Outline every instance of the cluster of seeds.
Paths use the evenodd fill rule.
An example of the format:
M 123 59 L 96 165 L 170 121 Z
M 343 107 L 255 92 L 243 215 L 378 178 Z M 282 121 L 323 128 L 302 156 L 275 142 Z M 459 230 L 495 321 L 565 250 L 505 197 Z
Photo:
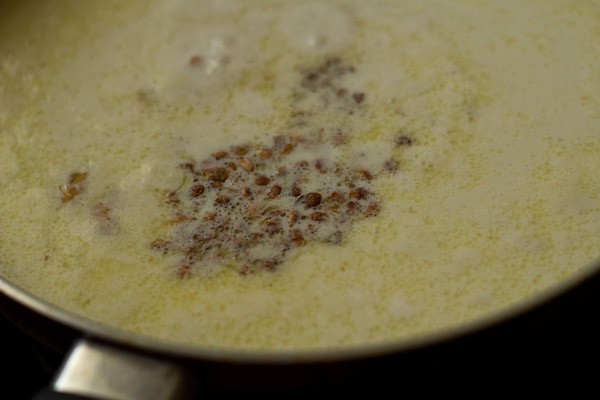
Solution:
M 377 171 L 369 171 L 337 160 L 334 154 L 348 145 L 345 126 L 349 115 L 359 116 L 365 106 L 366 97 L 365 93 L 349 91 L 344 85 L 344 77 L 355 72 L 355 67 L 333 56 L 314 66 L 299 68 L 300 79 L 293 91 L 291 101 L 292 111 L 286 133 L 273 138 L 272 143 L 245 144 L 222 149 L 203 160 L 194 160 L 181 164 L 187 178 L 178 189 L 166 194 L 165 200 L 173 209 L 172 228 L 166 237 L 157 239 L 151 243 L 151 247 L 166 254 L 179 256 L 175 274 L 184 279 L 210 265 L 232 265 L 243 275 L 261 270 L 275 270 L 293 249 L 314 242 L 341 244 L 354 221 L 378 215 L 381 203 L 374 192 L 372 181 L 379 173 L 396 172 L 397 166 L 394 160 L 385 161 Z M 411 146 L 412 140 L 407 137 L 396 139 L 396 146 Z
M 297 156 L 312 154 L 316 147 L 335 146 L 331 142 L 294 136 L 276 136 L 271 146 L 250 145 L 234 146 L 214 153 L 210 158 L 196 162 L 188 162 L 181 165 L 187 180 L 178 190 L 168 193 L 165 199 L 174 211 L 173 228 L 167 238 L 155 240 L 150 246 L 167 254 L 179 254 L 181 258 L 176 272 L 179 277 L 188 277 L 203 264 L 212 262 L 235 265 L 243 275 L 260 269 L 273 270 L 282 263 L 290 250 L 313 241 L 340 244 L 352 223 L 356 219 L 378 215 L 380 206 L 372 188 L 373 173 L 365 170 L 357 170 L 341 163 L 321 158 L 311 159 Z
M 356 70 L 354 66 L 343 62 L 340 58 L 334 57 L 326 59 L 321 63 L 313 67 L 305 68 L 301 69 L 301 77 L 300 88 L 311 93 L 318 93 L 322 100 L 329 105 L 336 104 L 340 107 L 346 108 L 350 114 L 352 107 L 362 104 L 366 99 L 365 93 L 361 92 L 353 92 L 342 85 L 342 78 L 349 74 L 353 74 Z M 297 95 L 301 94 L 300 90 Z

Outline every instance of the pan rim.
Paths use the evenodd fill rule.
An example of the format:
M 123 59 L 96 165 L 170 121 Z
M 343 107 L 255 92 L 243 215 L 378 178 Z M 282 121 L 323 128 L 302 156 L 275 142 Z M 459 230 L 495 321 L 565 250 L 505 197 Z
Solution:
M 594 260 L 566 278 L 532 295 L 513 304 L 504 306 L 490 313 L 428 333 L 411 337 L 335 347 L 300 348 L 288 349 L 250 349 L 231 347 L 214 347 L 188 344 L 139 334 L 93 320 L 53 304 L 18 286 L 0 274 L 0 295 L 4 295 L 40 315 L 80 332 L 82 337 L 86 336 L 117 346 L 124 346 L 134 351 L 149 353 L 162 357 L 246 364 L 266 364 L 275 365 L 344 362 L 417 350 L 444 343 L 501 325 L 505 322 L 526 314 L 569 293 L 600 272 L 600 257 Z

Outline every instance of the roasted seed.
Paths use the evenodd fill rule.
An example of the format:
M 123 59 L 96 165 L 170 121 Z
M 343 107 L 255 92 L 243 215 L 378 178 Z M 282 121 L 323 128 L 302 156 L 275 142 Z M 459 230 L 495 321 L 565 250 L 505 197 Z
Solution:
M 354 211 L 358 208 L 359 204 L 353 201 L 351 201 L 346 204 L 346 206 L 348 211 Z
M 342 203 L 346 200 L 344 195 L 338 192 L 333 192 L 329 197 L 330 200 L 334 202 L 341 203 Z
M 179 267 L 178 268 L 176 272 L 176 276 L 181 279 L 189 279 L 191 276 L 191 271 L 192 267 L 188 264 L 184 264 Z
M 257 155 L 262 158 L 264 159 L 269 158 L 272 156 L 272 151 L 268 149 L 262 149 L 258 151 L 257 150 Z
M 220 205 L 227 204 L 230 202 L 230 198 L 228 196 L 224 195 L 220 195 L 216 197 L 215 202 Z
M 294 146 L 293 144 L 289 143 L 287 143 L 283 148 L 281 152 L 285 155 L 289 154 L 293 150 Z
M 280 194 L 282 189 L 281 186 L 277 185 L 273 185 L 275 186 L 272 186 L 269 192 L 268 196 L 270 199 L 274 199 L 275 198 Z
M 387 160 L 384 164 L 384 169 L 390 172 L 394 172 L 397 171 L 398 167 L 398 165 L 396 161 L 394 160 Z
M 303 236 L 299 229 L 295 229 L 290 232 L 289 237 L 292 243 L 297 244 L 295 245 L 300 245 L 304 244 L 305 241 Z
M 180 202 L 176 192 L 174 191 L 170 192 L 166 195 L 166 202 L 169 204 L 177 204 Z
M 325 168 L 323 160 L 320 159 L 315 162 L 315 167 L 320 173 L 324 173 L 326 172 L 326 168 Z
M 237 164 L 234 162 L 228 162 L 227 164 L 231 169 L 235 171 L 236 169 L 237 171 Z
M 259 175 L 261 176 L 257 176 L 255 180 L 255 183 L 260 186 L 264 186 L 268 185 L 271 181 L 269 178 L 263 175 Z
M 231 149 L 231 151 L 235 154 L 239 156 L 242 156 L 248 153 L 249 149 L 247 146 L 232 146 Z
M 357 200 L 363 199 L 369 196 L 369 191 L 363 188 L 358 188 L 351 191 L 350 190 L 349 197 L 353 199 L 359 199 Z
M 249 159 L 244 157 L 239 162 L 241 167 L 245 170 L 249 172 L 251 172 L 254 170 L 254 166 L 253 162 Z
M 207 180 L 209 180 L 217 182 L 225 182 L 229 176 L 229 173 L 227 169 L 222 167 L 218 167 L 220 168 L 213 168 L 205 169 L 202 174 Z
M 294 210 L 289 214 L 288 218 L 288 222 L 290 227 L 295 224 L 298 220 L 300 215 L 298 211 Z
M 316 212 L 309 215 L 310 219 L 314 221 L 318 221 L 321 222 L 327 220 L 328 218 L 327 214 L 323 212 Z
M 204 221 L 214 221 L 216 217 L 216 213 L 212 212 L 208 212 L 203 216 Z
M 363 179 L 369 181 L 373 179 L 373 177 L 371 173 L 369 171 L 365 170 L 361 170 L 360 172 L 359 170 L 360 175 L 362 178 Z
M 219 160 L 226 157 L 229 154 L 225 151 L 219 151 L 212 154 L 212 156 L 217 160 Z
M 312 208 L 316 207 L 321 203 L 322 199 L 322 198 L 321 194 L 314 192 L 312 192 L 307 194 L 305 202 L 307 208 Z
M 410 147 L 413 143 L 413 139 L 408 136 L 404 135 L 400 135 L 395 138 L 395 143 L 400 146 L 406 147 Z
M 296 197 L 301 195 L 302 191 L 301 190 L 298 186 L 293 186 L 291 190 L 291 194 Z
M 204 58 L 198 55 L 193 55 L 195 56 L 190 57 L 189 61 L 189 65 L 192 67 L 200 67 L 204 62 Z
M 194 164 L 190 162 L 187 162 L 185 163 L 180 164 L 180 165 L 181 168 L 189 171 L 193 173 L 194 173 L 195 167 L 195 165 Z
M 69 176 L 68 183 L 71 184 L 77 184 L 82 182 L 87 178 L 88 174 L 84 172 L 83 173 L 77 172 L 75 172 Z
M 303 169 L 307 168 L 309 165 L 309 163 L 307 161 L 304 160 L 297 162 L 297 164 L 296 164 L 298 168 Z
M 190 191 L 190 195 L 195 198 L 198 197 L 204 193 L 205 189 L 204 185 L 200 184 L 197 184 L 193 186 Z
M 366 97 L 364 93 L 357 92 L 352 95 L 354 96 L 352 96 L 356 103 L 358 104 L 362 103 L 365 99 L 365 97 Z
M 281 228 L 279 224 L 276 222 L 268 222 L 266 228 L 266 232 L 271 236 L 272 236 L 280 232 L 281 232 Z
M 378 203 L 370 203 L 368 206 L 366 211 L 365 212 L 366 215 L 370 217 L 378 215 L 380 211 L 380 207 Z
M 242 195 L 247 198 L 252 196 L 252 192 L 249 187 L 244 187 L 242 190 Z
M 286 168 L 282 166 L 283 167 L 278 167 L 276 171 L 275 170 L 275 175 L 281 177 L 281 176 L 285 176 L 287 173 L 287 172 Z

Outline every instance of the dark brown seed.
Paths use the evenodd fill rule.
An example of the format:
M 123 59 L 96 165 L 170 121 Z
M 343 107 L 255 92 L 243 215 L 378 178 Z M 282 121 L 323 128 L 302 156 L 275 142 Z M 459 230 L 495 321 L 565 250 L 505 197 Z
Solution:
M 348 211 L 355 211 L 358 207 L 358 203 L 351 201 L 346 204 L 346 206 Z
M 254 170 L 254 166 L 253 162 L 249 159 L 244 157 L 239 162 L 241 167 L 245 170 L 249 172 L 251 172 Z
M 294 210 L 294 211 L 291 212 L 288 217 L 288 222 L 290 227 L 295 224 L 298 220 L 300 215 L 299 216 L 299 212 Z
M 69 184 L 77 184 L 82 182 L 87 178 L 88 174 L 89 173 L 81 172 L 75 172 L 69 176 L 68 181 Z
M 203 218 L 205 222 L 206 221 L 214 221 L 216 217 L 216 213 L 212 212 L 209 212 L 205 214 Z
M 389 160 L 384 163 L 384 169 L 390 172 L 394 172 L 397 171 L 398 167 L 398 165 L 396 161 L 394 160 Z
M 314 192 L 312 192 L 307 194 L 305 202 L 307 208 L 312 208 L 316 207 L 321 203 L 322 199 L 322 198 L 321 194 Z
M 275 170 L 275 175 L 278 176 L 284 176 L 288 173 L 287 172 L 286 168 L 282 166 L 283 167 L 278 167 L 276 171 Z
M 281 232 L 281 228 L 279 224 L 276 222 L 269 222 L 267 223 L 266 232 L 271 236 L 272 236 L 280 232 Z
M 216 197 L 215 202 L 220 205 L 227 204 L 230 202 L 230 198 L 228 196 L 224 195 L 220 195 Z
M 255 183 L 260 186 L 264 186 L 268 185 L 271 181 L 269 178 L 263 175 L 259 175 L 261 176 L 257 176 L 255 180 Z
M 234 162 L 228 162 L 227 164 L 231 169 L 235 171 L 236 169 L 237 171 L 237 164 Z
M 248 153 L 249 149 L 247 146 L 232 146 L 231 149 L 231 151 L 235 154 L 239 156 L 242 156 Z
M 166 195 L 165 199 L 168 204 L 178 204 L 180 201 L 175 191 L 171 192 L 170 192 Z
M 350 190 L 349 197 L 353 199 L 359 199 L 357 200 L 363 199 L 369 196 L 370 192 L 367 190 L 363 188 L 358 188 L 351 191 Z
M 413 139 L 408 136 L 404 135 L 400 135 L 395 138 L 395 143 L 399 146 L 408 147 L 412 146 L 413 143 Z
M 299 229 L 295 229 L 290 232 L 289 237 L 292 243 L 296 245 L 301 245 L 305 243 L 304 237 L 303 236 Z
M 197 184 L 193 186 L 190 191 L 190 195 L 195 198 L 200 196 L 205 192 L 205 188 L 204 185 L 200 184 Z
M 296 196 L 294 197 L 300 196 L 302 192 L 300 188 L 297 186 L 293 186 L 291 192 L 292 196 Z
M 308 167 L 309 165 L 309 163 L 307 161 L 303 160 L 296 163 L 297 167 L 303 169 Z
M 288 143 L 284 145 L 282 150 L 282 154 L 286 155 L 290 153 L 294 149 L 294 145 L 290 143 Z
M 249 187 L 244 187 L 242 190 L 242 195 L 247 198 L 252 196 L 252 192 Z
M 320 159 L 315 162 L 315 167 L 320 173 L 324 173 L 326 172 L 326 168 L 325 168 L 323 160 Z
M 262 158 L 264 159 L 269 158 L 272 156 L 272 151 L 268 149 L 262 149 L 258 151 L 257 150 L 257 155 Z
M 323 212 L 316 212 L 309 215 L 310 219 L 314 221 L 318 221 L 321 222 L 327 220 L 328 218 L 327 214 Z
M 180 164 L 181 169 L 185 169 L 193 173 L 194 173 L 195 166 L 193 163 L 189 162 Z
M 364 170 L 362 170 L 358 172 L 362 178 L 363 179 L 369 181 L 373 179 L 373 178 L 372 174 L 368 171 Z
M 211 187 L 218 189 L 222 188 L 223 184 L 220 182 L 211 182 Z
M 198 55 L 193 55 L 195 56 L 190 57 L 189 61 L 189 65 L 192 67 L 200 67 L 204 62 L 204 58 Z
M 212 154 L 212 156 L 217 160 L 219 160 L 226 157 L 229 154 L 225 151 L 219 151 Z
M 268 195 L 269 198 L 272 199 L 276 198 L 280 194 L 282 189 L 281 186 L 277 185 L 275 185 L 271 187 L 271 188 Z
M 67 184 L 64 184 L 59 187 L 62 193 L 62 200 L 63 202 L 67 202 L 72 200 L 79 194 L 79 190 L 76 186 Z
M 356 103 L 358 104 L 362 103 L 365 99 L 365 97 L 366 97 L 364 93 L 357 92 L 352 95 L 354 96 L 352 96 Z
M 344 195 L 338 192 L 333 192 L 329 197 L 330 200 L 337 203 L 342 203 L 346 200 Z
M 366 210 L 365 214 L 370 217 L 378 215 L 380 211 L 380 207 L 378 203 L 370 203 Z
M 220 168 L 213 168 L 205 169 L 202 174 L 207 180 L 218 182 L 225 182 L 229 176 L 229 173 L 227 169 L 222 167 L 218 167 Z
M 189 279 L 191 276 L 191 271 L 192 267 L 191 266 L 187 264 L 182 264 L 184 265 L 179 266 L 176 271 L 176 276 L 181 279 Z

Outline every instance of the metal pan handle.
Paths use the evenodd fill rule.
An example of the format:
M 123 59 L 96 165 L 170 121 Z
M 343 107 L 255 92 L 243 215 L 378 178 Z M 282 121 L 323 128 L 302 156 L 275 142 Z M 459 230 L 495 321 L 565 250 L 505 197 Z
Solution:
M 69 399 L 138 400 L 170 400 L 189 399 L 192 393 L 192 380 L 188 371 L 182 366 L 176 363 L 147 356 L 101 343 L 87 338 L 76 341 L 54 380 L 51 390 L 44 390 L 36 395 L 35 400 Z

